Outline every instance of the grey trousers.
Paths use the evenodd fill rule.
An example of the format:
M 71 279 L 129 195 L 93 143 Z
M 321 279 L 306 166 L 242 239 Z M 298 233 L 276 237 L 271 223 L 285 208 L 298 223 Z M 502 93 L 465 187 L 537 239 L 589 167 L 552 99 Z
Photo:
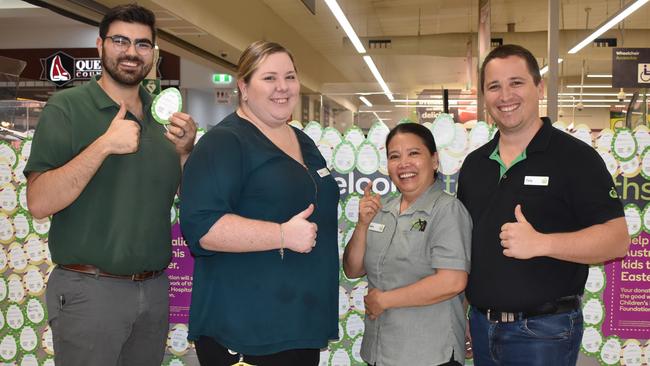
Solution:
M 67 366 L 160 366 L 164 357 L 165 343 L 168 331 L 168 292 L 169 282 L 166 274 L 144 281 L 134 281 L 88 275 L 57 268 L 51 274 L 46 292 L 46 301 L 49 323 L 52 329 L 56 364 Z

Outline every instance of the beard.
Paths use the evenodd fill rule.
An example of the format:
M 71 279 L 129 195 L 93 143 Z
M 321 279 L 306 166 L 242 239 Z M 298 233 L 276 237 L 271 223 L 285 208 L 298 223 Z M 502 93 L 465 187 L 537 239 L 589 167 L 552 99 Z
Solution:
M 135 56 L 126 55 L 115 58 L 108 58 L 106 52 L 103 52 L 101 58 L 103 71 L 104 71 L 114 80 L 119 84 L 126 86 L 135 86 L 141 83 L 152 68 L 153 63 L 146 64 L 142 58 Z M 132 71 L 119 70 L 119 63 L 122 61 L 129 61 L 137 63 L 139 67 Z

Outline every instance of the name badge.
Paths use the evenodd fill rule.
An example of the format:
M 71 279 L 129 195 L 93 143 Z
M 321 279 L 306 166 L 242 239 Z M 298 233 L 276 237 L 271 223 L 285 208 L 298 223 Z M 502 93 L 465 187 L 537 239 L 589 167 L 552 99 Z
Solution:
M 549 184 L 549 177 L 547 176 L 525 176 L 524 183 L 524 185 L 535 186 L 548 186 Z
M 374 232 L 378 232 L 380 233 L 384 231 L 385 226 L 386 225 L 373 222 L 371 222 L 369 226 L 369 230 Z
M 317 171 L 318 175 L 322 178 L 326 176 L 330 175 L 330 172 L 328 168 L 326 167 L 321 169 L 320 169 Z

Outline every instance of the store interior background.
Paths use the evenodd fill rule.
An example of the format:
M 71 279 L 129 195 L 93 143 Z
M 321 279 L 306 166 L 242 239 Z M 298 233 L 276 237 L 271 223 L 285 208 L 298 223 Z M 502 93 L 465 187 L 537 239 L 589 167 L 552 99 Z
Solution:
M 443 89 L 449 90 L 450 100 L 474 100 L 477 86 L 477 35 L 479 24 L 479 0 L 338 0 L 340 5 L 398 102 L 390 102 L 326 5 L 323 0 L 314 1 L 316 11 L 313 15 L 300 0 L 183 0 L 146 0 L 137 2 L 153 10 L 157 14 L 159 28 L 163 30 L 158 42 L 160 48 L 180 57 L 180 88 L 184 97 L 184 110 L 192 115 L 201 127 L 209 129 L 235 109 L 237 102 L 235 81 L 228 85 L 212 84 L 212 74 L 219 73 L 235 74 L 234 67 L 243 49 L 257 39 L 278 41 L 294 53 L 302 86 L 302 94 L 293 118 L 303 121 L 317 120 L 342 132 L 354 124 L 366 130 L 379 118 L 390 127 L 405 117 L 417 121 L 422 110 L 417 108 L 418 94 L 428 94 L 438 101 Z M 559 66 L 560 120 L 568 124 L 586 124 L 595 131 L 609 127 L 610 110 L 622 110 L 634 90 L 628 90 L 623 104 L 614 96 L 620 90 L 609 87 L 588 87 L 594 85 L 611 85 L 611 78 L 590 78 L 590 74 L 611 75 L 612 48 L 591 45 L 574 55 L 568 55 L 567 50 L 585 37 L 595 27 L 630 0 L 560 0 L 560 9 L 558 54 L 564 60 Z M 0 49 L 79 48 L 94 48 L 98 28 L 38 6 L 53 7 L 95 22 L 102 18 L 101 10 L 124 2 L 108 0 L 95 1 L 75 0 L 34 1 L 0 0 Z M 501 38 L 504 43 L 518 43 L 532 50 L 541 66 L 547 64 L 548 1 L 535 0 L 491 0 L 491 38 Z M 646 5 L 601 37 L 616 38 L 618 47 L 650 47 L 650 5 Z M 580 84 L 584 72 L 583 110 L 575 108 L 579 100 L 579 88 L 569 87 Z M 228 101 L 216 101 L 216 88 L 231 92 Z M 580 355 L 579 366 L 597 365 L 597 361 Z M 56 88 L 52 87 L 34 98 L 44 101 Z M 360 99 L 364 95 L 372 106 L 367 106 Z M 440 103 L 433 112 L 443 109 Z
M 477 0 L 444 1 L 436 0 L 344 0 L 338 2 L 397 100 L 391 103 L 323 0 L 314 1 L 315 15 L 299 0 L 200 1 L 145 0 L 138 2 L 156 12 L 159 28 L 163 31 L 158 42 L 161 48 L 181 57 L 181 85 L 187 110 L 204 129 L 213 126 L 234 109 L 236 102 L 235 84 L 215 86 L 212 82 L 212 73 L 234 74 L 234 67 L 241 52 L 252 40 L 263 39 L 277 41 L 292 50 L 296 59 L 303 93 L 293 117 L 301 121 L 317 120 L 342 132 L 354 124 L 365 130 L 379 118 L 391 127 L 403 118 L 418 121 L 426 111 L 417 107 L 418 95 L 431 94 L 439 104 L 427 111 L 436 113 L 442 110 L 441 97 L 443 88 L 448 90 L 452 109 L 456 103 L 466 104 L 471 116 L 476 106 L 479 5 Z M 591 45 L 571 56 L 565 52 L 628 1 L 614 0 L 557 0 L 559 4 L 559 30 L 558 55 L 564 60 L 559 66 L 559 120 L 576 125 L 584 123 L 596 130 L 609 127 L 609 109 L 623 109 L 633 90 L 626 90 L 626 101 L 620 103 L 615 96 L 620 90 L 609 87 L 593 88 L 597 85 L 611 85 L 611 78 L 591 78 L 593 74 L 611 75 L 611 48 Z M 16 0 L 1 0 L 0 5 L 0 43 L 3 48 L 38 48 L 95 47 L 97 28 L 28 3 Z M 518 43 L 532 50 L 541 66 L 547 64 L 548 1 L 523 0 L 515 1 L 489 0 L 491 38 L 500 38 L 505 43 Z M 601 37 L 616 38 L 618 47 L 646 47 L 650 38 L 650 6 L 644 6 Z M 121 3 L 117 1 L 56 0 L 32 3 L 62 10 L 92 21 L 100 20 L 102 9 Z M 215 100 L 215 88 L 229 91 L 232 98 L 227 102 Z M 580 100 L 581 76 L 584 72 L 583 110 L 574 107 Z M 358 98 L 363 95 L 373 106 L 367 106 Z

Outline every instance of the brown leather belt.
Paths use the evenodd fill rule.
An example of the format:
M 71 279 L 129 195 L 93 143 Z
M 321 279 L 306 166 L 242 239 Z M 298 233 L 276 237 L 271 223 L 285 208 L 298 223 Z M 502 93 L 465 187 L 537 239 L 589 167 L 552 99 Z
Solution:
M 143 281 L 154 278 L 160 275 L 164 271 L 151 271 L 139 273 L 131 275 L 118 275 L 105 272 L 96 267 L 92 265 L 74 264 L 68 264 L 66 265 L 57 265 L 62 269 L 75 272 L 96 276 L 131 280 L 132 281 Z

